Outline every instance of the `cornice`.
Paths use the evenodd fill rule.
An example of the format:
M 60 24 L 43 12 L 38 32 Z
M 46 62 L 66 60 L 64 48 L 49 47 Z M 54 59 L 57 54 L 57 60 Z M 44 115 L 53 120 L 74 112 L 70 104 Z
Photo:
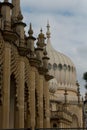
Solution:
M 17 47 L 18 49 L 19 55 L 22 56 L 27 56 L 28 53 L 29 55 L 30 50 L 28 48 L 24 47 Z
M 15 32 L 7 30 L 3 30 L 2 32 L 4 40 L 7 41 L 12 42 L 16 41 L 19 37 L 19 35 Z
M 29 62 L 31 66 L 38 68 L 41 63 L 41 61 L 35 58 L 31 57 L 27 58 L 29 59 Z
M 13 4 L 12 4 L 8 2 L 2 2 L 1 4 L 0 2 L 0 7 L 4 6 L 8 6 L 12 9 L 14 7 Z
M 26 27 L 26 24 L 23 22 L 22 21 L 14 23 L 12 27 L 14 27 L 18 25 L 23 25 L 21 26 Z

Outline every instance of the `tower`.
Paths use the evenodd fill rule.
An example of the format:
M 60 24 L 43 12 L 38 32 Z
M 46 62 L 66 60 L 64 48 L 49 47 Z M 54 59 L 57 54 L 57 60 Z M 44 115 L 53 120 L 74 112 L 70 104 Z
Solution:
M 12 11 L 12 17 L 13 21 L 17 21 L 17 17 L 19 13 L 20 9 L 20 0 L 12 0 L 12 3 L 14 7 Z

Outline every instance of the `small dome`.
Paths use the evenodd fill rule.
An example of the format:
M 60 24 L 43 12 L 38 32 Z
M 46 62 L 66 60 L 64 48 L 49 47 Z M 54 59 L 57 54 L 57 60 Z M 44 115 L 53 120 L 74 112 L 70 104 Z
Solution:
M 42 34 L 42 30 L 41 28 L 40 33 L 38 36 L 39 38 L 43 38 L 44 40 L 45 37 L 43 33 Z
M 58 87 L 57 81 L 54 77 L 53 79 L 49 81 L 49 90 L 51 93 L 55 93 L 55 91 L 56 91 Z

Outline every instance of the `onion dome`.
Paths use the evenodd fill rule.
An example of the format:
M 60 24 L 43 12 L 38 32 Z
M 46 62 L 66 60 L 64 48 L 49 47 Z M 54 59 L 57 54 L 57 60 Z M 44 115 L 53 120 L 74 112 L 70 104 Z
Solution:
M 39 38 L 44 38 L 44 34 L 42 32 L 43 31 L 41 27 L 40 33 L 41 31 L 40 35 L 39 33 Z
M 50 59 L 48 64 L 49 74 L 53 76 L 54 76 L 55 80 L 56 78 L 57 84 L 57 90 L 56 92 L 58 96 L 58 98 L 61 98 L 59 90 L 63 92 L 61 93 L 64 93 L 66 87 L 67 91 L 68 93 L 69 91 L 68 98 L 70 97 L 70 99 L 73 99 L 74 97 L 74 99 L 77 99 L 77 90 L 76 79 L 77 81 L 76 76 L 76 70 L 75 66 L 70 58 L 62 53 L 59 52 L 54 49 L 51 44 L 50 38 L 50 34 L 51 34 L 49 29 L 50 27 L 48 22 L 47 27 L 47 34 L 46 32 L 47 38 L 47 44 L 46 48 L 48 55 L 48 56 Z M 62 98 L 64 98 L 64 94 L 62 94 Z M 52 88 L 52 89 L 56 90 L 56 88 L 54 89 L 53 85 Z M 73 93 L 73 98 L 72 95 Z M 51 87 L 50 88 L 51 90 Z

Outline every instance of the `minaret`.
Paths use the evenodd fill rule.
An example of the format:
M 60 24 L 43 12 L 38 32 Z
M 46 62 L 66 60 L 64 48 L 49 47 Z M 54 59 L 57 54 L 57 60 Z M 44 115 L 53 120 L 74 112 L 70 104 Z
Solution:
M 34 54 L 34 41 L 37 39 L 34 37 L 33 36 L 32 24 L 30 22 L 30 27 L 28 32 L 29 36 L 27 38 L 27 47 L 31 52 L 30 56 L 33 56 Z
M 12 0 L 12 3 L 14 7 L 12 11 L 12 17 L 13 21 L 17 21 L 17 19 L 20 9 L 20 0 Z
M 49 20 L 47 23 L 47 33 L 46 33 L 48 40 L 50 37 L 50 29 Z
M 48 60 L 50 59 L 47 55 L 47 53 L 46 46 L 43 53 L 44 55 L 42 59 L 43 59 L 43 65 L 44 69 L 48 69 Z
M 43 33 L 42 32 L 42 28 L 40 31 L 40 35 L 39 33 L 37 40 L 38 39 L 37 43 L 35 44 L 37 44 L 37 48 L 35 49 L 36 51 L 37 58 L 42 61 L 43 53 L 44 47 L 46 46 L 45 41 L 46 38 L 45 37 Z
M 50 36 L 51 38 L 50 27 L 49 22 L 48 20 L 47 24 L 46 28 L 47 26 L 47 30 L 46 34 L 47 38 L 46 43 L 47 41 L 47 47 L 45 48 L 51 48 L 52 49 L 53 48 L 51 43 Z M 47 50 L 48 52 L 48 49 Z
M 10 30 L 11 28 L 11 11 L 13 7 L 14 6 L 10 3 L 9 2 L 8 0 L 3 0 L 5 1 L 1 3 L 0 8 L 1 6 L 1 11 L 2 17 L 4 24 L 4 29 L 6 30 Z

